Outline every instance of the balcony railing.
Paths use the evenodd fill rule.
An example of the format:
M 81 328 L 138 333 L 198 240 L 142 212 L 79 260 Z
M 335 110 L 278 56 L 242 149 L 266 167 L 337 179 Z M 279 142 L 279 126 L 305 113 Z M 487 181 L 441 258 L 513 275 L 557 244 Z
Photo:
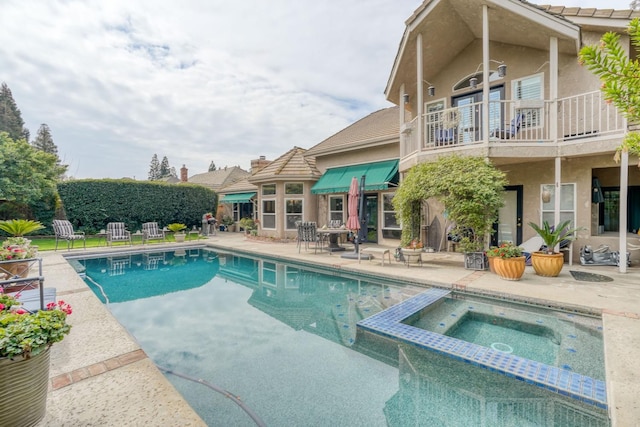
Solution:
M 417 151 L 435 150 L 476 144 L 511 143 L 540 143 L 551 144 L 597 136 L 620 134 L 625 131 L 626 122 L 615 107 L 604 101 L 601 92 L 597 91 L 560 99 L 556 103 L 546 100 L 490 101 L 488 105 L 489 123 L 489 141 L 483 138 L 484 114 L 485 106 L 482 102 L 459 105 L 452 108 L 428 112 L 422 115 L 422 135 L 417 134 L 417 118 L 402 127 L 401 157 L 405 157 Z M 550 123 L 552 107 L 557 110 L 556 121 L 556 134 L 552 135 Z

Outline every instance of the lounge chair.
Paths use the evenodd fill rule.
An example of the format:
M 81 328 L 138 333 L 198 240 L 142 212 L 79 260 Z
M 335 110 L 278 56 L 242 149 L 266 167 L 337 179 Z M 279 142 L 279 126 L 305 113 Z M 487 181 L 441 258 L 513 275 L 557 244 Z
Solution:
M 524 114 L 520 113 L 508 124 L 505 124 L 505 127 L 496 129 L 491 132 L 491 137 L 496 137 L 500 139 L 511 139 L 515 137 L 520 130 L 522 123 Z
M 526 265 L 531 266 L 531 253 L 535 252 L 540 251 L 544 244 L 544 240 L 538 235 L 537 235 L 519 245 L 523 252 L 525 259 Z
M 124 241 L 125 242 L 129 242 L 130 245 L 132 245 L 131 235 L 130 232 L 126 230 L 124 222 L 113 222 L 107 224 L 107 233 L 106 240 L 108 245 L 110 245 L 114 242 Z
M 58 244 L 60 240 L 65 240 L 67 243 L 67 249 L 73 248 L 74 244 L 76 240 L 82 240 L 84 244 L 84 248 L 86 251 L 86 237 L 84 232 L 78 231 L 74 231 L 73 226 L 68 220 L 53 220 L 53 227 L 56 239 L 56 243 L 55 250 L 57 250 Z
M 143 244 L 151 240 L 156 240 L 161 239 L 166 242 L 165 232 L 161 229 L 159 227 L 157 222 L 147 222 L 142 225 L 143 240 Z

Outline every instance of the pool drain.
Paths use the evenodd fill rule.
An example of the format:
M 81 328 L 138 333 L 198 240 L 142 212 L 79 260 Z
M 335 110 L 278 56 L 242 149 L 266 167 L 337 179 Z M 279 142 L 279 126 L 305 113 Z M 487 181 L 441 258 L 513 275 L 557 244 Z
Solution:
M 507 344 L 498 342 L 491 344 L 491 348 L 497 351 L 500 351 L 509 354 L 513 352 L 513 348 Z

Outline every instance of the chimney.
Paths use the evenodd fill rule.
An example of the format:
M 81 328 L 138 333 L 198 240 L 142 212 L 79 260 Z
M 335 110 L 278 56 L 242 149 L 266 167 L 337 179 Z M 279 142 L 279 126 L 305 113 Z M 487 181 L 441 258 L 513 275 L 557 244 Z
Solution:
M 264 155 L 259 157 L 259 159 L 257 159 L 251 160 L 251 173 L 255 173 L 271 163 L 271 161 L 266 160 L 266 155 L 265 157 Z
M 180 170 L 180 178 L 181 182 L 188 182 L 188 170 L 184 164 Z

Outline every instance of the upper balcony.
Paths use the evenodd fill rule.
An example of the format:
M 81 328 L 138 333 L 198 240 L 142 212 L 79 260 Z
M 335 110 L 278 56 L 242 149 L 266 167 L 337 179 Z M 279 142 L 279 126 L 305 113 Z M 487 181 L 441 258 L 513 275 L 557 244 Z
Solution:
M 470 151 L 499 160 L 526 158 L 551 158 L 559 155 L 572 156 L 610 152 L 618 146 L 627 128 L 627 122 L 614 105 L 606 102 L 599 90 L 560 99 L 556 101 L 542 100 L 495 101 L 471 103 L 450 108 L 429 111 L 403 125 L 400 152 L 401 162 L 427 160 L 449 151 Z M 484 137 L 484 113 L 488 110 L 489 138 Z

